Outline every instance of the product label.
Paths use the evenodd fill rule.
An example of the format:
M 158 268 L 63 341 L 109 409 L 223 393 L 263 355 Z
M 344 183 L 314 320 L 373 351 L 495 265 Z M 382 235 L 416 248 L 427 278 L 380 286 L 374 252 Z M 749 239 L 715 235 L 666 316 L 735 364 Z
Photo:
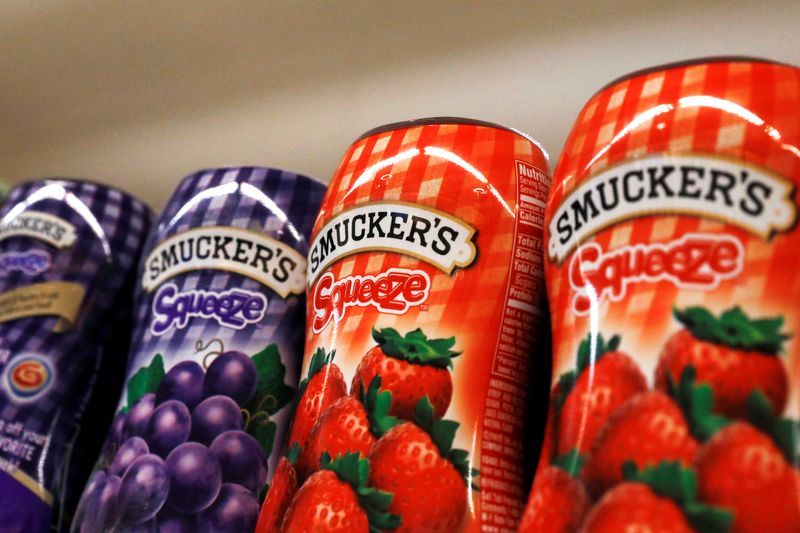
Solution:
M 30 237 L 40 240 L 60 249 L 72 246 L 76 238 L 76 228 L 71 223 L 57 216 L 44 212 L 32 210 L 27 210 L 18 214 L 10 211 L 0 224 L 0 240 L 15 237 Z
M 475 258 L 476 250 L 472 239 L 476 230 L 464 222 L 443 212 L 417 205 L 391 202 L 385 203 L 380 202 L 350 209 L 335 216 L 319 231 L 312 243 L 309 259 L 308 282 L 312 284 L 321 271 L 341 258 L 361 252 L 378 250 L 395 252 L 411 256 L 426 262 L 449 274 L 457 267 L 467 267 Z
M 281 242 L 262 234 L 238 228 L 224 227 L 194 228 L 170 237 L 152 250 L 145 259 L 142 285 L 148 291 L 152 291 L 165 281 L 179 274 L 201 269 L 223 270 L 249 277 L 270 288 L 284 299 L 290 294 L 301 294 L 305 291 L 304 276 L 306 261 L 302 254 Z
M 604 531 L 613 516 L 613 531 L 670 529 L 698 533 L 706 531 L 800 531 L 800 447 L 800 311 L 800 232 L 797 227 L 800 130 L 785 126 L 800 121 L 800 93 L 782 90 L 800 81 L 799 69 L 763 62 L 717 60 L 637 74 L 596 94 L 579 117 L 560 158 L 546 215 L 546 276 L 553 334 L 553 368 L 550 408 L 542 451 L 520 530 L 541 532 L 556 523 L 572 531 Z M 625 506 L 635 499 L 637 506 L 669 506 L 674 512 L 667 526 Z
M 41 316 L 56 316 L 61 319 L 56 326 L 56 331 L 63 331 L 67 329 L 75 322 L 83 300 L 85 289 L 81 284 L 71 282 L 49 281 L 25 286 L 0 294 L 0 323 L 26 317 Z
M 136 299 L 137 316 L 127 376 L 114 419 L 94 473 L 86 487 L 73 525 L 84 531 L 118 531 L 139 529 L 195 531 L 254 531 L 263 494 L 277 468 L 298 383 L 304 331 L 303 322 L 307 239 L 324 187 L 306 178 L 273 170 L 246 168 L 201 172 L 186 178 L 166 209 L 145 253 L 140 287 Z M 199 201 L 211 190 L 217 193 L 210 202 Z
M 537 336 L 544 292 L 542 276 L 542 225 L 548 182 L 543 156 L 531 142 L 513 132 L 471 125 L 433 125 L 387 132 L 355 143 L 332 181 L 315 228 L 309 254 L 306 349 L 297 407 L 287 445 L 288 459 L 282 465 L 265 500 L 259 532 L 281 529 L 315 529 L 315 506 L 326 502 L 311 482 L 321 469 L 333 469 L 342 483 L 362 480 L 366 486 L 358 494 L 383 494 L 373 500 L 361 499 L 352 519 L 367 522 L 376 530 L 472 532 L 483 531 L 514 532 L 523 506 L 522 468 L 529 357 Z M 285 476 L 293 476 L 300 488 L 293 503 L 280 504 L 281 487 L 292 485 Z M 422 449 L 433 450 L 424 462 L 401 450 Z
M 602 229 L 637 217 L 664 214 L 682 214 L 711 218 L 733 224 L 767 240 L 776 233 L 785 231 L 793 226 L 797 215 L 796 207 L 791 198 L 794 186 L 791 182 L 760 169 L 732 161 L 701 156 L 658 155 L 615 166 L 584 181 L 565 198 L 552 216 L 549 229 L 552 237 L 547 245 L 550 259 L 561 263 L 579 242 L 583 242 Z

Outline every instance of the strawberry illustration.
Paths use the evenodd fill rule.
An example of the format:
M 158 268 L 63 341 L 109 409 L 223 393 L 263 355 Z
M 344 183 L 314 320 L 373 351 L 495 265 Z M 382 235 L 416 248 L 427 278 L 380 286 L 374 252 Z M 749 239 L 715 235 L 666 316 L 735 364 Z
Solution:
M 289 446 L 296 444 L 302 446 L 312 428 L 323 410 L 340 398 L 347 395 L 347 389 L 342 372 L 332 361 L 335 355 L 335 350 L 327 354 L 324 349 L 320 348 L 312 355 L 307 376 L 300 383 L 297 396 L 298 402 L 288 442 Z
M 255 533 L 279 533 L 283 518 L 298 487 L 297 477 L 294 468 L 300 449 L 296 444 L 287 450 L 286 454 L 280 458 L 272 484 L 267 492 L 259 517 Z
M 477 489 L 471 481 L 479 473 L 469 468 L 467 451 L 451 448 L 459 423 L 440 419 L 435 414 L 433 404 L 424 396 L 417 405 L 413 422 L 406 422 L 394 427 L 378 440 L 369 456 L 371 467 L 370 481 L 375 488 L 395 494 L 388 511 L 400 516 L 401 523 L 396 532 L 430 531 L 443 533 L 455 531 L 460 525 L 466 510 L 468 491 L 472 488 Z
M 577 532 L 589 508 L 590 502 L 589 497 L 583 484 L 577 477 L 585 460 L 577 451 L 577 450 L 558 458 L 552 465 L 545 467 L 536 475 L 529 499 L 519 527 L 519 533 L 572 533 Z
M 800 532 L 800 490 L 798 472 L 792 465 L 800 464 L 798 449 L 798 438 L 800 427 L 797 422 L 775 416 L 769 400 L 759 391 L 753 391 L 747 401 L 749 423 L 737 421 L 723 428 L 706 441 L 698 454 L 695 463 L 699 478 L 699 493 L 705 501 L 730 509 L 734 517 L 731 533 L 772 532 Z
M 379 375 L 383 378 L 383 387 L 392 393 L 393 402 L 390 414 L 406 420 L 413 420 L 418 401 L 424 396 L 428 396 L 434 407 L 436 415 L 440 417 L 446 412 L 451 400 L 453 387 L 450 371 L 453 367 L 452 359 L 460 354 L 451 350 L 456 341 L 454 337 L 446 339 L 429 339 L 419 328 L 403 336 L 391 328 L 384 328 L 380 330 L 373 329 L 372 334 L 373 338 L 378 344 L 363 357 L 356 370 L 351 387 L 351 394 L 356 394 L 359 389 L 359 384 L 368 385 L 374 376 Z
M 393 498 L 391 494 L 367 486 L 369 475 L 369 463 L 355 452 L 338 457 L 334 461 L 326 454 L 322 457 L 321 465 L 322 469 L 310 477 L 298 490 L 287 511 L 282 527 L 283 533 L 302 533 L 316 531 L 351 533 L 364 533 L 395 528 L 399 522 L 399 518 L 386 512 Z
M 582 453 L 588 453 L 597 434 L 611 413 L 629 398 L 647 390 L 646 379 L 637 366 L 629 356 L 619 351 L 620 337 L 615 335 L 606 343 L 601 335 L 594 337 L 590 335 L 580 343 L 577 355 L 576 369 L 562 375 L 559 380 L 560 394 L 555 401 L 555 411 L 558 418 L 558 439 L 557 454 L 562 455 L 576 448 Z M 593 365 L 592 371 L 587 370 Z
M 392 401 L 391 393 L 380 390 L 381 376 L 375 376 L 370 383 L 368 390 L 364 390 L 363 384 L 359 383 L 359 393 L 358 398 L 351 396 L 342 397 L 324 410 L 309 434 L 300 453 L 298 461 L 298 472 L 303 480 L 320 468 L 320 458 L 325 451 L 333 457 L 352 452 L 358 453 L 364 457 L 368 455 L 377 439 L 397 423 L 397 418 L 388 415 Z
M 784 319 L 780 317 L 757 319 L 750 319 L 738 306 L 726 311 L 717 317 L 702 307 L 690 307 L 682 311 L 675 309 L 672 314 L 684 327 L 670 338 L 664 348 L 656 370 L 655 380 L 657 388 L 666 389 L 668 375 L 677 380 L 686 366 L 691 365 L 696 368 L 698 381 L 710 383 L 715 393 L 715 410 L 729 417 L 743 418 L 746 414 L 746 401 L 752 391 L 758 389 L 762 391 L 779 412 L 783 412 L 787 400 L 788 388 L 787 375 L 779 355 L 788 336 L 780 332 Z
M 717 428 L 711 424 L 722 423 L 710 414 L 712 397 L 708 385 L 695 386 L 695 374 L 692 366 L 685 370 L 679 387 L 673 384 L 670 390 L 673 394 L 672 398 L 659 391 L 652 391 L 635 396 L 622 405 L 608 419 L 606 424 L 597 436 L 586 467 L 585 478 L 592 494 L 598 496 L 614 485 L 623 481 L 622 466 L 629 461 L 641 469 L 667 460 L 678 461 L 686 465 L 691 464 L 699 447 L 695 434 L 704 432 L 711 433 Z M 689 424 L 698 420 L 694 429 Z
M 626 465 L 626 476 L 629 480 L 616 486 L 602 497 L 588 515 L 580 533 L 608 533 L 631 532 L 666 533 L 724 533 L 729 528 L 732 516 L 729 512 L 697 501 L 697 481 L 695 472 L 674 462 L 663 462 L 640 473 L 631 462 Z

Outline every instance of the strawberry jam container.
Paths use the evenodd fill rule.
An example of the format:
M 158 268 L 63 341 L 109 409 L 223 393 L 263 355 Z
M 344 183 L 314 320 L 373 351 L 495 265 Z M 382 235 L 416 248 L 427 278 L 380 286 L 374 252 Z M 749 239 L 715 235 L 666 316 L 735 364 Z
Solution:
M 562 532 L 655 531 L 694 532 L 800 532 L 800 486 L 798 434 L 800 411 L 800 292 L 800 232 L 797 227 L 797 185 L 800 181 L 800 69 L 758 59 L 722 58 L 663 66 L 625 77 L 597 93 L 583 109 L 567 141 L 556 170 L 545 219 L 546 273 L 553 331 L 554 371 L 547 435 L 521 530 Z
M 350 147 L 332 180 L 315 225 L 309 254 L 307 330 L 303 377 L 287 450 L 265 501 L 257 531 L 441 531 L 515 531 L 525 498 L 520 469 L 530 353 L 543 312 L 542 223 L 549 178 L 546 157 L 536 143 L 516 131 L 481 122 L 447 118 L 422 120 L 384 126 L 365 134 Z
M 0 530 L 9 533 L 47 532 L 72 512 L 114 415 L 107 398 L 118 396 L 125 373 L 127 344 L 130 337 L 131 293 L 139 256 L 152 222 L 152 213 L 141 201 L 119 190 L 89 182 L 54 177 L 14 186 L 0 211 Z
M 145 246 L 134 298 L 136 317 L 128 375 L 115 418 L 95 470 L 85 488 L 71 528 L 82 533 L 113 531 L 254 531 L 262 491 L 274 470 L 279 454 L 273 452 L 285 438 L 292 403 L 298 383 L 304 333 L 306 255 L 309 235 L 325 187 L 310 178 L 274 169 L 246 167 L 203 170 L 184 179 L 166 207 Z

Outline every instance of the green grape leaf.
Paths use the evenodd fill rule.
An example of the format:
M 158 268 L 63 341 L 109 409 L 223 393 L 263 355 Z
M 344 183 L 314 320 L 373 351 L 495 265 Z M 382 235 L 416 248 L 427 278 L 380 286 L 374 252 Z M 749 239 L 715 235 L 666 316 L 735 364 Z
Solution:
M 127 386 L 127 406 L 121 411 L 126 412 L 140 399 L 147 394 L 156 392 L 165 374 L 163 359 L 161 354 L 156 354 L 151 361 L 150 365 L 141 367 L 128 381 Z

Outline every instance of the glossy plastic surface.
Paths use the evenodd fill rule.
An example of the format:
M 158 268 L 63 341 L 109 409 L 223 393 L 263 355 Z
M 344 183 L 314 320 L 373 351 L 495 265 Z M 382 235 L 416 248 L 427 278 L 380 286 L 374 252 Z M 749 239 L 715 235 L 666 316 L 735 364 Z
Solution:
M 531 352 L 537 337 L 544 298 L 541 265 L 543 207 L 549 181 L 546 157 L 532 141 L 516 132 L 477 122 L 446 118 L 412 121 L 374 130 L 350 146 L 332 180 L 316 222 L 309 255 L 307 332 L 302 391 L 288 444 L 300 448 L 293 465 L 288 459 L 267 496 L 258 531 L 295 531 L 334 526 L 308 502 L 327 508 L 343 530 L 360 531 L 367 526 L 396 531 L 478 531 L 484 528 L 513 531 L 522 509 L 523 430 Z
M 246 167 L 203 170 L 182 180 L 146 243 L 136 287 L 136 317 L 130 364 L 114 421 L 93 477 L 85 489 L 72 530 L 84 532 L 119 530 L 253 531 L 257 519 L 259 494 L 272 476 L 288 425 L 289 410 L 298 383 L 303 341 L 305 259 L 309 233 L 325 188 L 311 178 L 275 169 Z
M 119 394 L 124 373 L 130 328 L 130 294 L 138 258 L 153 217 L 145 205 L 125 193 L 97 184 L 65 179 L 48 179 L 20 185 L 12 189 L 0 213 L 0 464 L 0 522 L 4 531 L 36 532 L 49 530 L 53 509 L 62 516 L 69 515 L 86 480 L 113 413 L 106 400 Z
M 800 69 L 764 61 L 720 59 L 650 69 L 610 85 L 590 99 L 577 119 L 556 169 L 546 214 L 546 271 L 554 344 L 553 390 L 546 440 L 524 523 L 523 531 L 623 531 L 626 527 L 664 531 L 800 531 L 800 475 L 798 471 L 798 418 L 800 414 L 800 322 L 799 233 L 797 227 L 797 186 L 800 181 Z

